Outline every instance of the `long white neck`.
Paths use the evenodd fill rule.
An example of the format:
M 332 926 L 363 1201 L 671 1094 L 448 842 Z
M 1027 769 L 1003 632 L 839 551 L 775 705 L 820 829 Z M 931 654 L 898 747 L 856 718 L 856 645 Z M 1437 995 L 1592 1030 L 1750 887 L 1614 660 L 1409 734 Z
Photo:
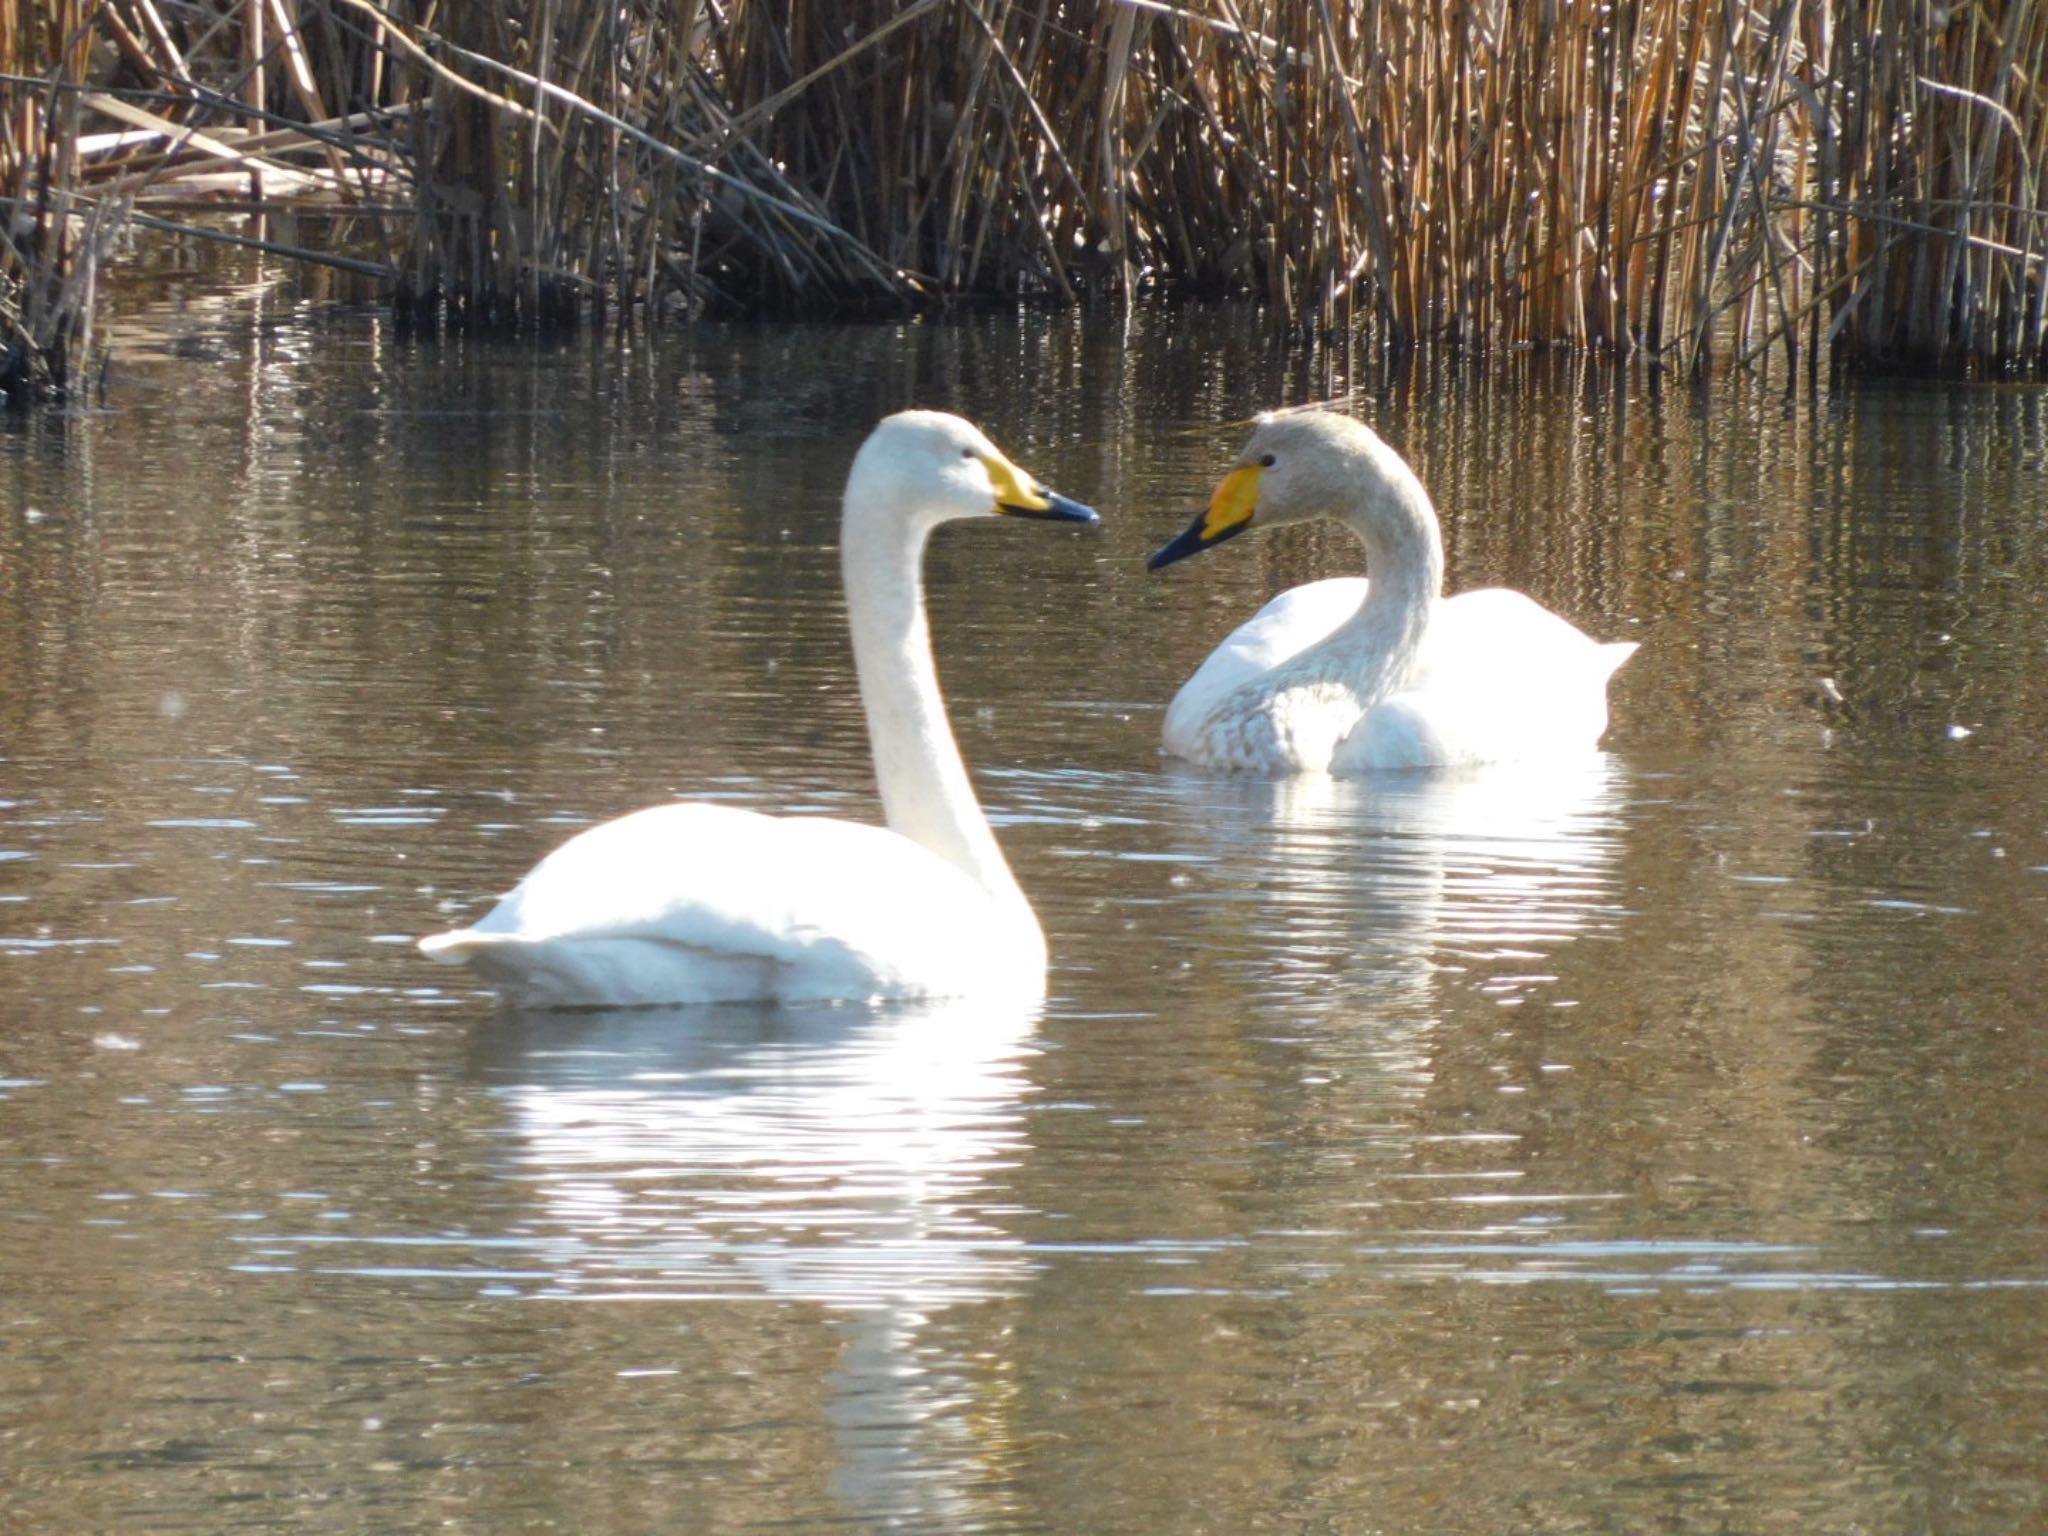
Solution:
M 842 522 L 841 561 L 855 662 L 868 725 L 877 780 L 888 826 L 965 871 L 1003 905 L 1014 905 L 1023 919 L 1037 926 L 975 795 L 946 714 L 933 660 L 920 580 L 925 529 L 904 519 L 848 517 Z

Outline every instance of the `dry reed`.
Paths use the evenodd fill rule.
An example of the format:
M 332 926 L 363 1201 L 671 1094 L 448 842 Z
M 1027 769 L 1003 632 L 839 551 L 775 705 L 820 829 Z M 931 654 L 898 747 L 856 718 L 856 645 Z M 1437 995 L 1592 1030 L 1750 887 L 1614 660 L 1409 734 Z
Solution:
M 2044 367 L 2042 164 L 2048 153 L 2042 81 L 2048 14 L 2023 0 L 1954 7 L 1918 0 L 1642 0 L 1607 7 L 1464 0 L 643 0 L 40 0 L 3 0 L 13 72 L 49 83 L 6 113 L 6 165 L 17 210 L 60 195 L 51 178 L 71 155 L 73 183 L 142 199 L 234 182 L 241 196 L 361 209 L 409 205 L 376 253 L 404 313 L 428 324 L 551 325 L 588 312 L 840 312 L 970 297 L 1127 300 L 1144 291 L 1254 295 L 1287 325 L 1472 349 L 1568 346 L 1693 364 Z M 82 28 L 113 63 L 90 102 L 118 131 L 51 144 L 81 108 L 53 48 Z
M 81 211 L 76 195 L 80 102 L 77 90 L 87 67 L 90 35 L 82 20 L 80 0 L 64 0 L 34 17 L 0 9 L 0 72 L 15 78 L 24 59 L 45 60 L 47 91 L 10 92 L 0 100 L 6 131 L 0 138 L 0 321 L 0 395 L 16 406 L 65 393 L 90 371 L 95 290 L 100 259 L 119 228 L 118 212 L 101 203 Z

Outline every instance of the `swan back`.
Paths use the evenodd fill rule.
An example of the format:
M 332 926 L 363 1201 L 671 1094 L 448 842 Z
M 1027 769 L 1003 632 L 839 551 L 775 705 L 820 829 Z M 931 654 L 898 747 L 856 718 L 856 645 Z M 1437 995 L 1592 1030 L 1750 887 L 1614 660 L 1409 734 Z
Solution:
M 1491 587 L 1458 594 L 1438 602 L 1408 678 L 1362 717 L 1333 753 L 1329 772 L 1341 776 L 1383 771 L 1566 758 L 1592 751 L 1608 727 L 1608 680 L 1637 648 L 1634 642 L 1600 643 L 1522 593 Z
M 1030 910 L 1000 903 L 959 869 L 888 829 L 824 817 L 775 817 L 728 805 L 684 802 L 651 807 L 590 829 L 555 849 L 476 926 L 422 941 L 430 957 L 464 962 L 529 1005 L 646 1005 L 761 1000 L 792 1002 L 960 995 L 980 987 L 1025 994 L 1043 985 L 1045 942 Z

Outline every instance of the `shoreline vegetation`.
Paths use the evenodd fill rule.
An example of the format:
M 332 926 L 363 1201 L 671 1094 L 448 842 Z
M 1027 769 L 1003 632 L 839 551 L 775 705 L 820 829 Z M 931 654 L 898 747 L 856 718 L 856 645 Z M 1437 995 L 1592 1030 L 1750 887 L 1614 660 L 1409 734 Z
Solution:
M 355 273 L 406 322 L 425 330 L 513 330 L 724 315 L 907 312 L 972 301 L 1125 302 L 1146 293 L 1249 297 L 1296 331 L 1474 353 L 1553 347 L 1695 369 L 1997 373 L 2035 378 L 2048 369 L 2043 166 L 2048 164 L 2048 12 L 2019 0 L 1955 7 L 1913 0 L 1198 0 L 389 0 L 0 0 L 0 390 L 16 402 L 78 392 L 91 382 L 100 276 L 130 238 L 216 238 Z

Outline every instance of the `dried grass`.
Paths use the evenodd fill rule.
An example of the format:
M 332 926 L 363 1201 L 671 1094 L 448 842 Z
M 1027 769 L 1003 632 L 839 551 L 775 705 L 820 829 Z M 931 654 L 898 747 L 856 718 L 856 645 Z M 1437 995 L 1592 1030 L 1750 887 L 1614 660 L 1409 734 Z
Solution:
M 245 194 L 356 207 L 409 204 L 383 263 L 404 312 L 431 324 L 547 325 L 592 312 L 840 313 L 972 299 L 1126 302 L 1144 291 L 1253 295 L 1284 325 L 1475 350 L 1562 346 L 1694 365 L 2042 368 L 2046 13 L 2024 0 L 1939 8 L 1928 0 L 1645 0 L 1609 7 L 1457 0 L 870 0 L 392 0 L 44 0 L 17 10 L 14 69 L 52 82 L 37 114 L 6 113 L 11 192 L 50 197 L 47 133 L 62 130 L 61 69 L 21 63 L 65 29 L 19 18 L 71 16 L 119 59 L 126 130 L 145 111 L 159 130 L 78 158 L 73 181 L 140 197 L 228 174 Z

